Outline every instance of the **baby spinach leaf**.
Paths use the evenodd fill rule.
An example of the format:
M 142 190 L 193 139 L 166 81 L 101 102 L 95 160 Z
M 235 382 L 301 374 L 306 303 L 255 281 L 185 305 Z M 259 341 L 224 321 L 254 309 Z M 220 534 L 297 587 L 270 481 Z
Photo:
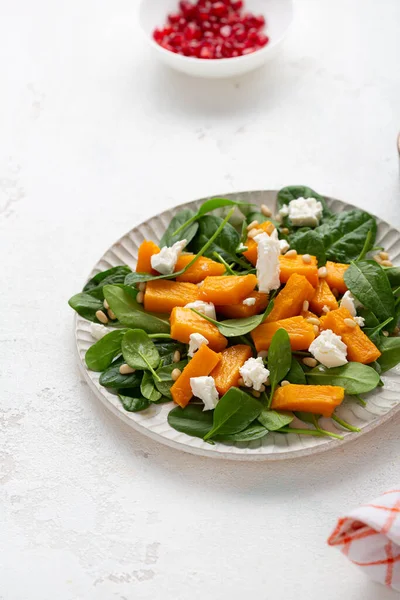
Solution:
M 292 358 L 291 365 L 290 369 L 285 378 L 288 381 L 293 384 L 306 385 L 307 383 L 305 374 L 301 366 L 297 360 L 293 356 Z
M 121 324 L 127 327 L 139 328 L 149 333 L 167 333 L 171 330 L 168 322 L 148 313 L 144 312 L 143 305 L 137 303 L 135 296 L 132 291 L 128 286 L 105 286 L 103 290 L 105 297 L 111 308 L 117 317 Z
M 267 430 L 272 431 L 276 431 L 289 424 L 293 421 L 294 417 L 291 412 L 270 410 L 264 408 L 258 418 L 258 420 Z
M 160 356 L 155 345 L 145 332 L 139 329 L 135 329 L 133 330 L 128 330 L 123 337 L 122 342 L 122 354 L 127 364 L 132 368 L 151 371 L 151 372 L 157 381 L 159 379 L 154 369 L 156 369 L 160 362 Z
M 263 438 L 268 434 L 268 429 L 261 425 L 254 422 L 242 431 L 234 434 L 226 434 L 222 437 L 217 436 L 213 439 L 216 441 L 235 442 L 247 442 Z
M 345 388 L 345 393 L 349 395 L 356 395 L 368 392 L 376 388 L 379 383 L 379 376 L 377 372 L 369 366 L 354 362 L 350 362 L 340 367 L 328 368 L 320 365 L 305 374 L 309 384 L 318 385 L 330 385 L 339 386 Z
M 122 375 L 119 370 L 121 365 L 125 362 L 123 358 L 119 358 L 112 363 L 110 367 L 105 370 L 100 376 L 99 383 L 103 386 L 107 388 L 121 389 L 128 388 L 135 388 L 140 386 L 142 376 L 142 372 L 138 371 L 132 374 Z
M 237 433 L 243 430 L 258 417 L 262 409 L 261 403 L 251 396 L 236 387 L 232 387 L 219 401 L 214 411 L 213 428 L 203 438 L 207 440 L 216 435 L 223 436 Z
M 327 259 L 342 263 L 348 263 L 353 260 L 357 259 L 364 247 L 365 240 L 369 232 L 371 232 L 371 248 L 375 240 L 377 229 L 376 221 L 370 214 L 360 210 L 356 210 L 346 211 L 333 216 L 314 230 L 323 238 Z
M 156 372 L 159 379 L 155 381 L 155 385 L 158 391 L 165 397 L 170 399 L 172 398 L 171 394 L 170 389 L 174 383 L 171 377 L 172 371 L 177 368 L 182 371 L 187 364 L 187 360 L 183 360 L 177 363 L 172 363 L 168 365 L 160 367 Z
M 206 257 L 213 258 L 213 253 L 216 252 L 222 256 L 228 263 L 233 262 L 241 264 L 246 268 L 248 263 L 238 257 L 236 253 L 237 248 L 240 242 L 240 236 L 230 223 L 226 222 L 225 226 L 220 231 L 204 253 Z M 199 221 L 199 229 L 197 235 L 193 240 L 191 246 L 194 252 L 198 252 L 204 247 L 208 240 L 212 239 L 220 228 L 223 222 L 222 218 L 215 216 L 204 216 Z
M 141 396 L 138 389 L 131 390 L 124 390 L 124 394 L 118 394 L 120 400 L 125 410 L 129 412 L 139 412 L 146 409 L 150 406 L 150 402 L 145 398 Z
M 166 246 L 170 247 L 175 243 L 186 238 L 188 245 L 197 233 L 198 225 L 196 222 L 191 222 L 191 219 L 195 216 L 195 212 L 189 209 L 183 209 L 173 217 L 167 229 L 160 240 L 160 247 Z M 178 229 L 179 234 L 175 233 Z
M 392 287 L 396 288 L 396 287 L 400 286 L 400 267 L 388 267 L 390 268 L 385 268 L 384 270 L 387 276 L 391 286 Z
M 268 408 L 270 407 L 276 387 L 280 381 L 284 379 L 291 367 L 292 361 L 292 356 L 289 336 L 286 330 L 280 328 L 273 336 L 270 347 L 268 351 L 268 368 L 270 372 L 269 378 L 271 387 L 270 398 L 268 404 Z
M 300 254 L 309 254 L 317 257 L 318 265 L 321 266 L 325 265 L 326 261 L 326 254 L 323 239 L 315 230 L 309 229 L 310 230 L 295 232 L 289 239 L 291 248 L 295 249 Z
M 357 315 L 363 317 L 365 322 L 365 328 L 371 328 L 376 327 L 379 325 L 379 321 L 372 311 L 364 307 L 359 307 L 361 308 L 357 308 Z
M 390 318 L 385 321 L 372 328 L 364 328 L 363 330 L 365 334 L 369 337 L 374 344 L 378 344 L 380 337 L 379 333 L 393 321 L 393 318 Z
M 176 237 L 179 234 L 181 237 L 177 239 L 182 239 L 182 231 L 192 223 L 193 223 L 201 217 L 215 210 L 228 206 L 240 207 L 241 206 L 249 206 L 249 203 L 235 201 L 223 198 L 213 198 L 206 201 L 201 205 L 196 214 L 194 214 L 179 226 L 180 227 L 173 232 Z
M 377 361 L 381 368 L 381 372 L 385 372 L 394 367 L 400 363 L 400 337 L 385 337 L 381 339 L 378 347 L 382 354 Z
M 389 281 L 385 272 L 377 262 L 370 260 L 364 260 L 357 263 L 352 263 L 343 276 L 347 286 L 351 292 L 359 301 L 363 306 L 371 310 L 380 322 L 395 316 L 395 305 L 394 298 Z
M 68 301 L 70 307 L 74 309 L 79 315 L 88 320 L 96 323 L 100 323 L 99 322 L 95 315 L 98 310 L 103 310 L 103 302 L 99 299 L 98 299 L 87 293 L 82 292 L 75 295 Z
M 98 341 L 87 350 L 85 357 L 86 365 L 91 370 L 99 372 L 103 371 L 108 368 L 116 357 L 121 354 L 121 344 L 124 337 L 128 330 L 126 329 L 119 329 L 111 332 Z
M 105 271 L 98 273 L 91 279 L 88 282 L 83 289 L 83 291 L 104 301 L 103 289 L 104 285 L 108 285 L 123 284 L 126 276 L 132 270 L 127 266 L 117 266 Z
M 373 234 L 372 230 L 369 230 L 364 242 L 364 245 L 359 255 L 355 261 L 356 262 L 358 262 L 364 259 L 368 253 L 372 248 L 373 244 Z
M 141 381 L 140 389 L 142 396 L 151 402 L 156 402 L 161 399 L 162 395 L 156 388 L 152 375 L 148 370 L 143 373 L 142 383 Z
M 162 366 L 164 366 L 172 364 L 175 352 L 178 351 L 183 359 L 186 355 L 186 347 L 182 344 L 178 342 L 172 341 L 157 341 L 153 341 L 159 353 L 161 358 Z
M 294 414 L 297 418 L 304 422 L 308 423 L 319 429 L 319 424 L 318 422 L 321 417 L 321 415 L 317 415 L 312 413 L 300 411 L 295 411 Z
M 287 427 L 283 427 L 278 433 L 291 433 L 299 435 L 307 435 L 317 437 L 331 437 L 336 439 L 343 440 L 343 436 L 327 431 L 320 429 L 303 429 Z
M 191 436 L 202 438 L 212 429 L 213 417 L 212 411 L 204 411 L 202 406 L 189 404 L 185 408 L 177 407 L 171 410 L 168 415 L 168 422 L 171 427 L 178 431 Z
M 306 186 L 288 186 L 278 191 L 277 202 L 277 206 L 279 210 L 283 206 L 289 204 L 293 200 L 300 198 L 314 198 L 319 201 L 320 201 L 323 207 L 323 216 L 326 217 L 330 216 L 332 213 L 328 208 L 324 197 L 319 194 L 310 188 Z

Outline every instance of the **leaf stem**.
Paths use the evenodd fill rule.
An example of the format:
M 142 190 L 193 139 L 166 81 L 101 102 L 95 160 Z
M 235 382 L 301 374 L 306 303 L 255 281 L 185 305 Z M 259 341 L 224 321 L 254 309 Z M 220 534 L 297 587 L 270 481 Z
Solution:
M 224 266 L 226 270 L 226 272 L 230 274 L 231 275 L 236 275 L 236 274 L 231 267 L 225 260 L 218 252 L 214 251 L 213 254 Z
M 175 236 L 187 227 L 191 225 L 192 223 L 196 221 L 199 215 L 197 213 L 191 217 L 178 228 L 172 235 L 173 237 Z
M 147 365 L 154 378 L 159 382 L 161 382 L 161 379 L 149 362 L 145 356 L 140 352 L 138 351 L 139 356 L 142 358 Z
M 368 252 L 369 252 L 372 238 L 372 230 L 370 229 L 367 234 L 367 235 L 365 239 L 364 245 L 359 256 L 358 257 L 354 262 L 358 262 L 364 258 Z
M 352 397 L 355 397 L 362 406 L 365 407 L 367 406 L 367 402 L 362 398 L 361 397 L 360 395 L 355 395 Z
M 342 436 L 323 430 L 300 429 L 288 427 L 284 427 L 277 431 L 279 432 L 288 433 L 293 433 L 301 435 L 309 435 L 317 437 L 327 437 L 327 436 L 342 440 L 343 440 L 343 436 Z
M 343 428 L 348 430 L 352 432 L 360 432 L 360 429 L 349 424 L 337 416 L 338 415 L 333 414 L 331 418 L 334 421 L 343 427 Z
M 149 339 L 150 338 L 159 339 L 171 339 L 171 335 L 166 333 L 156 333 L 152 334 L 148 334 Z

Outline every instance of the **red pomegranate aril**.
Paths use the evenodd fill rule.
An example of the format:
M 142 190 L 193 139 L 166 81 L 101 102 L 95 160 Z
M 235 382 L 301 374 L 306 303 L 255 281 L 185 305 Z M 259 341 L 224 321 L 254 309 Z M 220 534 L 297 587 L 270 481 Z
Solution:
M 213 33 L 210 29 L 209 31 L 205 31 L 203 35 L 204 38 L 209 39 L 214 39 L 214 31 Z
M 181 17 L 180 13 L 172 13 L 168 15 L 168 19 L 169 23 L 173 24 L 178 23 Z
M 201 58 L 206 59 L 210 59 L 214 57 L 214 50 L 212 46 L 203 46 L 200 51 L 199 56 Z
M 260 15 L 257 16 L 253 18 L 253 19 L 256 24 L 257 27 L 264 27 L 266 23 L 264 16 Z
M 268 36 L 262 33 L 259 33 L 257 38 L 257 42 L 259 46 L 263 47 L 268 44 L 269 40 Z
M 255 47 L 248 47 L 243 50 L 242 54 L 245 55 L 255 52 L 258 49 Z
M 221 36 L 225 37 L 223 38 L 228 38 L 231 36 L 232 30 L 231 26 L 227 25 L 226 25 L 222 27 L 221 26 L 220 32 Z
M 190 18 L 194 15 L 195 11 L 195 7 L 191 2 L 185 1 L 181 1 L 180 3 L 179 1 L 179 6 L 182 13 L 186 18 Z
M 243 0 L 235 0 L 231 2 L 231 7 L 236 11 L 238 11 L 242 9 L 244 4 Z
M 228 11 L 228 8 L 225 3 L 221 1 L 217 1 L 212 5 L 211 10 L 212 14 L 218 17 L 222 17 L 226 15 Z

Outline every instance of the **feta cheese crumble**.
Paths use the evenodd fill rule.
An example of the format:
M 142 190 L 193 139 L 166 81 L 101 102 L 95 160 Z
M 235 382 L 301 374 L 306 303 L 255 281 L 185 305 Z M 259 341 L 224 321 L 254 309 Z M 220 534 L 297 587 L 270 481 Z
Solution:
M 357 313 L 356 312 L 356 303 L 355 299 L 351 293 L 350 291 L 346 291 L 341 301 L 340 305 L 342 308 L 346 308 L 350 313 L 352 317 L 355 317 Z
M 250 297 L 243 300 L 243 304 L 247 306 L 254 306 L 256 302 L 256 298 L 252 297 Z
M 176 266 L 177 261 L 182 251 L 187 244 L 187 240 L 182 240 L 177 242 L 171 247 L 163 247 L 159 253 L 152 256 L 151 259 L 151 265 L 153 269 L 164 275 L 172 274 Z
M 314 198 L 305 198 L 301 197 L 291 201 L 288 206 L 289 213 L 289 217 L 293 225 L 298 226 L 308 226 L 313 227 L 318 225 L 321 218 L 323 209 L 321 203 Z
M 284 204 L 279 211 L 279 215 L 282 217 L 284 217 L 288 216 L 289 212 L 289 210 L 288 205 Z
M 365 325 L 365 319 L 363 317 L 359 316 L 355 316 L 354 319 L 354 320 L 359 327 L 364 327 Z
M 259 292 L 267 293 L 280 287 L 280 267 L 279 258 L 281 251 L 277 232 L 275 229 L 271 236 L 265 233 L 259 234 L 254 238 L 257 243 L 258 255 L 256 266 L 257 272 L 258 286 Z
M 219 395 L 217 390 L 215 384 L 213 377 L 209 376 L 200 376 L 196 377 L 190 378 L 190 384 L 193 395 L 200 399 L 204 402 L 204 411 L 213 410 L 216 406 L 219 400 Z
M 329 368 L 341 366 L 347 363 L 347 346 L 342 340 L 340 336 L 336 335 L 333 331 L 328 329 L 321 332 L 319 336 L 313 341 L 309 348 L 309 352 L 313 355 L 315 359 L 325 366 Z
M 196 301 L 186 304 L 184 308 L 192 308 L 203 314 L 205 316 L 213 319 L 216 320 L 216 312 L 215 307 L 213 303 L 209 303 L 202 301 Z
M 99 340 L 112 331 L 110 328 L 108 328 L 101 324 L 94 323 L 92 322 L 90 326 L 90 332 L 93 338 L 98 341 Z
M 200 349 L 202 345 L 208 345 L 209 341 L 202 335 L 198 333 L 194 333 L 190 335 L 189 340 L 189 344 L 188 355 L 189 357 L 193 357 L 195 353 L 196 352 Z
M 281 239 L 279 240 L 280 250 L 281 254 L 285 254 L 289 249 L 290 248 L 290 244 L 285 239 Z
M 262 357 L 255 358 L 251 358 L 247 360 L 244 364 L 239 370 L 240 374 L 244 381 L 245 386 L 249 387 L 253 387 L 255 391 L 260 391 L 262 385 L 266 383 L 270 373 L 268 369 L 264 366 Z

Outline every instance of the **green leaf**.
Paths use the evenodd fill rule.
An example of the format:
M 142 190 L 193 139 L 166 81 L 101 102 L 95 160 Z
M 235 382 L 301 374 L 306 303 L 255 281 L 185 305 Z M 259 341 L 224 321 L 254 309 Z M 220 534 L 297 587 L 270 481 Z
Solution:
M 373 328 L 379 326 L 379 322 L 378 320 L 372 311 L 366 308 L 362 307 L 358 308 L 357 309 L 357 315 L 362 317 L 363 319 L 364 317 L 365 324 L 364 328 L 368 329 Z
M 223 436 L 237 433 L 243 430 L 258 417 L 262 409 L 261 403 L 251 396 L 237 388 L 232 387 L 219 401 L 214 411 L 213 426 L 212 430 L 205 435 L 204 439 L 207 440 L 216 435 Z
M 353 260 L 357 259 L 364 247 L 366 237 L 370 231 L 371 248 L 375 240 L 377 229 L 377 225 L 375 219 L 369 214 L 356 208 L 355 210 L 347 211 L 334 215 L 321 225 L 314 230 L 322 237 L 326 252 L 327 259 L 342 263 L 348 263 Z
M 104 301 L 103 288 L 106 285 L 123 284 L 126 276 L 132 270 L 127 266 L 117 266 L 105 271 L 98 273 L 91 279 L 88 282 L 83 289 L 83 291 Z
M 391 287 L 396 287 L 400 286 L 400 267 L 390 267 L 384 269 L 390 283 Z
M 132 368 L 144 370 L 150 370 L 154 376 L 156 375 L 154 369 L 157 368 L 160 362 L 160 356 L 155 345 L 145 332 L 139 329 L 127 331 L 122 340 L 122 354 L 127 364 Z
M 161 399 L 162 395 L 156 388 L 152 375 L 148 370 L 143 373 L 142 383 L 141 381 L 140 389 L 142 396 L 151 402 L 156 402 Z
M 268 434 L 268 429 L 261 425 L 254 422 L 242 431 L 234 434 L 227 434 L 221 438 L 218 436 L 214 437 L 215 441 L 234 442 L 247 442 L 263 438 Z
M 212 411 L 204 411 L 202 406 L 189 404 L 185 408 L 177 407 L 171 410 L 168 415 L 168 422 L 171 427 L 178 431 L 191 436 L 202 438 L 212 429 L 213 417 Z
M 183 344 L 172 340 L 170 341 L 160 341 L 156 340 L 154 342 L 157 349 L 161 358 L 162 366 L 169 365 L 173 363 L 174 355 L 177 350 L 180 354 L 181 358 L 185 358 L 187 352 L 186 348 L 188 348 Z
M 291 433 L 299 435 L 307 435 L 317 437 L 331 437 L 336 439 L 343 440 L 343 436 L 339 435 L 321 429 L 315 430 L 317 429 L 301 429 L 295 428 L 285 427 L 278 431 L 281 433 Z
M 359 301 L 364 306 L 372 311 L 379 321 L 385 321 L 386 319 L 395 317 L 395 305 L 394 298 L 389 281 L 385 272 L 377 262 L 369 260 L 365 260 L 357 263 L 352 263 L 343 276 L 347 286 L 351 292 Z
M 289 238 L 290 246 L 300 254 L 309 254 L 317 257 L 319 266 L 325 265 L 326 261 L 326 254 L 323 239 L 315 230 L 309 229 L 310 230 L 296 232 Z
M 329 217 L 332 213 L 328 208 L 324 197 L 319 194 L 312 189 L 306 186 L 288 186 L 278 191 L 277 202 L 277 206 L 279 210 L 283 206 L 289 204 L 293 200 L 297 199 L 301 197 L 306 198 L 314 198 L 319 201 L 320 201 L 323 207 L 323 217 Z
M 264 408 L 258 418 L 258 419 L 263 426 L 270 431 L 276 431 L 289 424 L 293 421 L 294 417 L 291 412 L 270 410 Z
M 183 209 L 173 217 L 167 229 L 164 233 L 160 241 L 160 247 L 166 246 L 170 247 L 175 243 L 186 238 L 188 245 L 197 233 L 198 225 L 195 221 L 186 226 L 183 225 L 195 216 L 195 212 L 189 209 Z M 179 234 L 175 234 L 176 230 L 182 229 Z
M 103 387 L 116 389 L 133 388 L 139 387 L 142 379 L 142 372 L 138 371 L 132 374 L 122 375 L 119 370 L 121 365 L 125 362 L 123 358 L 120 358 L 115 361 L 100 375 L 99 382 Z
M 241 206 L 249 206 L 249 203 L 235 201 L 223 198 L 213 198 L 206 201 L 201 205 L 196 214 L 193 214 L 174 231 L 174 236 L 180 235 L 181 237 L 176 240 L 183 239 L 182 235 L 182 231 L 201 217 L 215 210 L 228 206 L 240 207 Z
M 127 327 L 142 329 L 148 333 L 168 333 L 170 329 L 169 323 L 151 314 L 144 312 L 143 306 L 137 302 L 135 296 L 127 286 L 104 286 L 104 295 L 112 310 L 114 312 L 121 324 Z
M 294 414 L 298 419 L 306 423 L 308 423 L 319 429 L 319 427 L 318 422 L 321 417 L 321 415 L 317 415 L 312 413 L 301 411 L 295 411 Z
M 173 363 L 160 367 L 156 372 L 159 379 L 155 381 L 155 385 L 158 391 L 164 396 L 172 400 L 170 389 L 174 383 L 171 377 L 172 371 L 175 369 L 183 370 L 187 364 L 187 360 L 183 360 L 177 363 Z
M 95 315 L 98 310 L 104 310 L 103 302 L 99 299 L 98 299 L 87 293 L 82 292 L 75 295 L 68 301 L 70 307 L 74 309 L 79 315 L 88 320 L 96 323 L 100 323 L 100 322 Z
M 305 374 L 300 364 L 296 359 L 297 358 L 292 357 L 291 367 L 285 378 L 288 381 L 293 384 L 306 385 L 307 382 Z
M 124 394 L 118 394 L 120 400 L 125 410 L 129 412 L 139 412 L 146 409 L 150 406 L 150 402 L 145 398 L 141 396 L 138 389 L 131 390 L 124 390 Z
M 373 244 L 373 234 L 372 230 L 369 230 L 367 235 L 362 249 L 359 255 L 355 261 L 356 262 L 358 262 L 364 259 L 368 253 L 372 248 Z
M 394 367 L 400 363 L 400 337 L 385 337 L 381 339 L 378 347 L 382 354 L 377 361 L 381 368 L 381 372 L 385 372 Z
M 379 383 L 379 376 L 377 372 L 369 366 L 354 362 L 350 362 L 340 367 L 328 368 L 320 365 L 306 373 L 307 383 L 315 385 L 331 385 L 343 387 L 347 395 L 356 395 L 368 392 L 376 388 Z
M 87 350 L 85 357 L 85 359 L 88 369 L 99 372 L 103 371 L 109 367 L 115 358 L 121 354 L 121 344 L 124 336 L 128 330 L 126 329 L 119 329 L 111 332 L 98 341 Z
M 268 368 L 270 372 L 269 378 L 271 387 L 270 398 L 268 408 L 271 404 L 276 387 L 280 381 L 284 379 L 291 367 L 292 361 L 292 355 L 289 336 L 286 330 L 280 328 L 273 336 L 268 353 Z
M 204 253 L 204 256 L 212 258 L 215 251 L 225 259 L 228 263 L 234 262 L 239 264 L 248 265 L 245 261 L 239 258 L 236 252 L 240 242 L 240 234 L 227 222 L 223 228 L 219 231 L 214 240 Z M 211 239 L 221 227 L 223 221 L 220 217 L 214 216 L 205 216 L 200 219 L 198 232 L 196 236 L 193 240 L 191 246 L 194 252 L 199 252 L 204 245 Z
M 370 328 L 366 328 L 364 327 L 363 331 L 371 340 L 374 344 L 378 344 L 379 342 L 380 337 L 379 335 L 382 330 L 390 324 L 393 320 L 393 318 L 388 318 L 390 319 L 386 319 L 383 323 L 381 323 L 374 327 Z

